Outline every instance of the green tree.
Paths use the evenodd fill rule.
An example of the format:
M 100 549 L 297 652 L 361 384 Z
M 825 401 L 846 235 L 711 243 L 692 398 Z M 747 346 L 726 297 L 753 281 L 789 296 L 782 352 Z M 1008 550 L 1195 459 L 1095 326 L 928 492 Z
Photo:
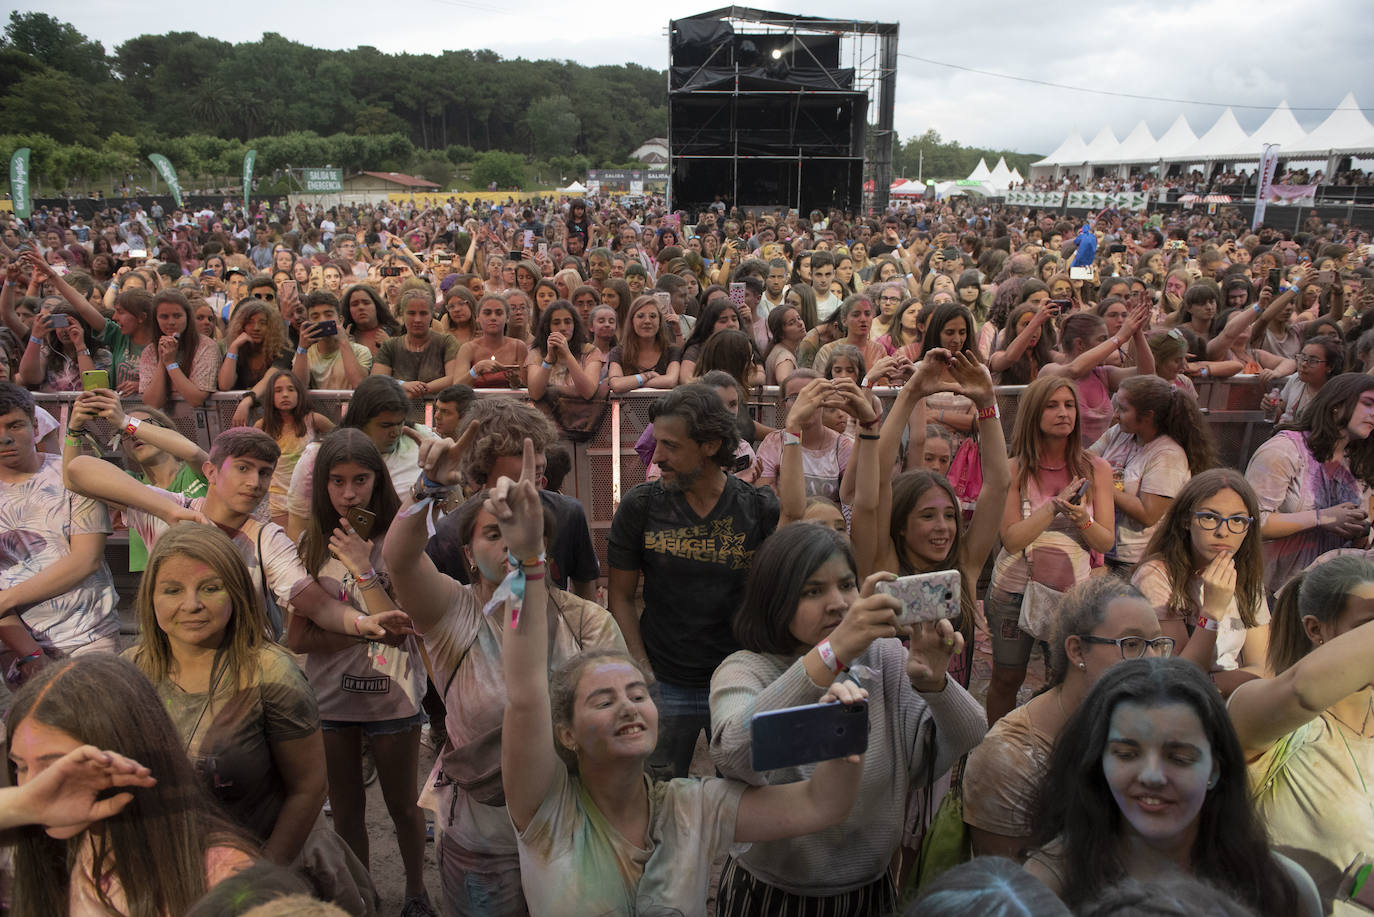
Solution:
M 523 158 L 516 154 L 497 151 L 487 151 L 478 155 L 473 163 L 472 182 L 480 188 L 485 188 L 494 182 L 499 189 L 517 188 L 526 184 L 525 165 Z
M 544 97 L 532 103 L 528 108 L 524 121 L 531 138 L 532 152 L 536 155 L 548 157 L 572 152 L 581 129 L 581 120 L 572 109 L 572 104 L 567 96 L 559 94 Z
M 72 25 L 64 23 L 45 13 L 12 11 L 4 33 L 4 44 L 28 55 L 47 66 L 83 81 L 94 82 L 108 81 L 110 77 L 104 48 L 99 42 L 89 40 Z

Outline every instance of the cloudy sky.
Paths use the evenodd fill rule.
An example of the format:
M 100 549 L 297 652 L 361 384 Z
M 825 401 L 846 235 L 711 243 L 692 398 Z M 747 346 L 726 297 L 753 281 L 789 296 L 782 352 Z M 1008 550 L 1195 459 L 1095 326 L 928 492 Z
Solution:
M 1119 0 L 1110 4 L 1051 5 L 1003 0 L 964 0 L 959 4 L 913 4 L 852 0 L 842 7 L 810 0 L 781 3 L 757 0 L 755 8 L 888 22 L 896 14 L 900 25 L 899 53 L 1025 78 L 1146 96 L 1256 106 L 1235 111 L 1242 127 L 1253 131 L 1277 102 L 1286 98 L 1303 127 L 1314 128 L 1349 90 L 1374 121 L 1374 73 L 1365 54 L 1374 43 L 1374 20 L 1358 0 Z M 667 62 L 667 20 L 712 9 L 710 1 L 694 5 L 623 0 L 571 3 L 561 0 L 414 0 L 394 6 L 361 0 L 311 0 L 240 7 L 241 12 L 199 4 L 141 3 L 135 16 L 126 0 L 46 0 L 20 9 L 40 9 L 74 25 L 110 49 L 130 37 L 150 31 L 192 31 L 231 41 L 253 40 L 268 30 L 320 48 L 345 48 L 367 43 L 384 51 L 437 52 L 447 48 L 489 48 L 508 57 L 571 59 L 586 64 L 636 63 L 662 69 Z M 1048 153 L 1074 128 L 1088 140 L 1107 123 L 1121 140 L 1143 117 L 1157 137 L 1182 112 L 1199 136 L 1217 119 L 1222 107 L 1093 95 L 951 69 L 903 56 L 899 63 L 896 126 L 903 139 L 931 128 L 966 145 Z

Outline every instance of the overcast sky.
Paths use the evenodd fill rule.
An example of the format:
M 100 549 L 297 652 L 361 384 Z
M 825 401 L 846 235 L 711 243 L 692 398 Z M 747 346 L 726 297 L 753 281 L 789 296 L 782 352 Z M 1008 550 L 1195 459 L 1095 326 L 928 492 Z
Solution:
M 755 8 L 883 21 L 900 16 L 899 52 L 1016 76 L 1158 97 L 1259 106 L 1264 110 L 1235 109 L 1242 127 L 1253 131 L 1279 101 L 1286 98 L 1302 126 L 1311 130 L 1351 90 L 1374 121 L 1374 69 L 1368 65 L 1367 49 L 1374 45 L 1374 19 L 1358 0 L 1122 0 L 1109 4 L 1047 4 L 993 0 L 964 0 L 959 4 L 913 4 L 852 0 L 842 7 L 813 0 L 780 3 L 757 0 Z M 489 48 L 507 57 L 568 59 L 587 64 L 637 63 L 662 70 L 667 64 L 666 20 L 716 8 L 710 1 L 694 5 L 623 0 L 572 3 L 561 0 L 414 0 L 396 5 L 360 0 L 314 0 L 220 8 L 199 4 L 144 3 L 132 8 L 126 0 L 48 0 L 19 8 L 40 9 L 74 25 L 109 49 L 143 32 L 190 31 L 231 41 L 254 40 L 267 30 L 322 49 L 368 44 L 389 52 L 437 52 L 450 48 Z M 966 145 L 1049 153 L 1074 128 L 1088 140 L 1106 123 L 1123 139 L 1143 117 L 1157 138 L 1181 111 L 1200 136 L 1223 110 L 1213 106 L 1109 98 L 954 70 L 900 57 L 895 124 L 902 139 L 931 128 Z

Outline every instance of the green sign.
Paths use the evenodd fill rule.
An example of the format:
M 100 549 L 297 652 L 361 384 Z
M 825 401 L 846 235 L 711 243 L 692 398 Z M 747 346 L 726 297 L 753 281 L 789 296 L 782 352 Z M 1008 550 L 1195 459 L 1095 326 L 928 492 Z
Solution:
M 341 192 L 343 188 L 343 173 L 341 169 L 318 168 L 307 168 L 302 170 L 301 184 L 305 192 Z
M 252 149 L 246 152 L 243 163 L 243 185 L 244 207 L 247 211 L 251 188 L 253 171 L 256 155 L 256 150 Z
M 30 154 L 30 147 L 17 149 L 12 156 L 10 167 L 10 179 L 12 204 L 15 215 L 21 219 L 28 219 L 31 213 L 30 202 L 30 172 L 29 168 Z
M 178 178 L 174 168 L 166 157 L 160 154 L 150 154 L 148 157 L 169 187 L 177 208 L 182 207 L 182 196 Z

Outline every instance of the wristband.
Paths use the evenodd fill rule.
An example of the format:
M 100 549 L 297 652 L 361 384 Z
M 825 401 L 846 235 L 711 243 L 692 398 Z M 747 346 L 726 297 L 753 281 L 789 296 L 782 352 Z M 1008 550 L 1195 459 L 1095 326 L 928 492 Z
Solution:
M 826 638 L 819 643 L 816 648 L 822 662 L 831 673 L 837 675 L 848 671 L 848 667 L 840 661 L 834 651 L 829 638 Z
M 554 366 L 554 364 L 549 362 L 546 360 L 541 360 L 541 367 L 546 370 L 551 370 Z
M 977 415 L 978 420 L 995 420 L 1000 419 L 1000 410 L 998 405 L 995 403 L 984 408 L 979 409 Z
M 782 443 L 783 447 L 801 444 L 801 439 L 799 435 L 793 434 L 785 430 L 783 430 L 781 434 Z
M 42 345 L 42 339 L 36 336 L 29 336 L 29 341 L 31 344 Z
M 644 387 L 645 381 L 645 377 L 643 373 L 637 373 L 635 377 L 638 384 L 637 387 L 641 388 Z
M 1083 523 L 1077 526 L 1080 531 L 1085 531 L 1089 528 L 1094 524 L 1094 520 L 1090 517 Z
M 226 359 L 237 361 L 238 359 L 238 353 L 231 351 L 227 351 L 225 355 Z
M 474 379 L 478 378 L 479 375 L 475 367 L 470 368 L 469 373 L 470 377 Z
M 1219 629 L 1219 622 L 1214 619 L 1210 619 L 1204 616 L 1199 616 L 1195 629 L 1202 629 L 1216 633 Z
M 1205 365 L 1201 365 L 1199 376 L 1204 379 L 1208 378 L 1209 374 L 1209 368 Z
M 169 372 L 175 369 L 180 369 L 179 362 L 174 361 L 166 365 L 166 370 Z
M 862 430 L 871 431 L 880 427 L 880 418 L 875 418 L 874 420 L 867 422 L 860 422 L 858 426 Z
M 136 418 L 130 417 L 126 419 L 126 423 L 122 429 L 123 434 L 132 436 L 136 434 L 137 430 L 141 426 L 142 421 Z
M 355 581 L 360 585 L 376 579 L 378 575 L 375 569 L 371 567 L 361 574 L 355 576 Z
M 80 447 L 82 444 L 81 440 L 71 435 L 67 435 L 64 439 L 66 445 L 74 447 Z
M 1262 314 L 1263 310 L 1262 306 L 1257 302 L 1251 307 L 1257 315 Z
M 360 622 L 366 618 L 367 616 L 363 614 L 358 614 L 353 621 L 353 625 L 356 635 L 361 636 Z
M 861 440 L 874 441 L 879 441 L 881 438 L 880 434 L 876 434 L 860 432 L 857 437 Z
M 299 355 L 304 355 L 308 353 L 308 348 L 299 345 L 296 349 L 296 353 Z
M 90 352 L 89 349 L 80 349 L 76 351 L 77 357 L 85 356 L 89 356 Z

